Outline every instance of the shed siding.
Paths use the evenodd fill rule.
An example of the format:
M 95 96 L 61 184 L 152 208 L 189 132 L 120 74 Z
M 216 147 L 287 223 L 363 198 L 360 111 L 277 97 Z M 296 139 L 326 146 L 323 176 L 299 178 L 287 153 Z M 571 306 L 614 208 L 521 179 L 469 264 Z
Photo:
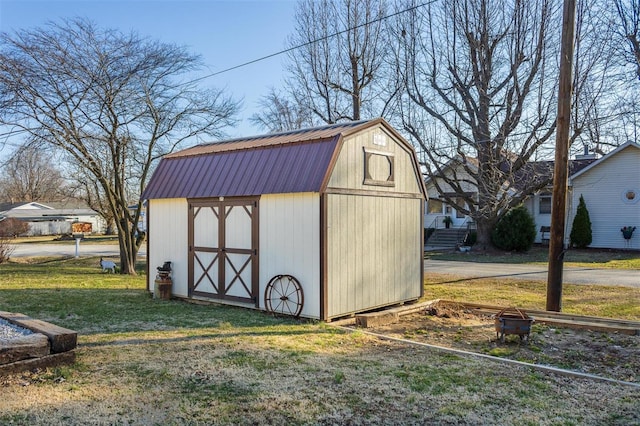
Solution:
M 148 255 L 149 275 L 148 280 L 152 291 L 157 267 L 162 266 L 165 261 L 171 261 L 173 286 L 172 293 L 177 296 L 187 297 L 188 291 L 188 227 L 187 223 L 188 217 L 188 207 L 186 199 L 153 199 L 149 201 L 149 223 L 148 242 L 150 249 Z
M 420 298 L 421 280 L 422 235 L 420 211 L 423 199 L 396 198 L 335 194 L 328 194 L 327 199 L 327 294 L 328 301 L 327 314 L 330 318 L 408 300 Z
M 571 206 L 567 234 L 570 232 L 581 194 L 584 198 L 592 224 L 592 248 L 621 248 L 640 249 L 640 200 L 633 203 L 625 202 L 623 197 L 626 191 L 633 190 L 640 193 L 640 149 L 630 146 L 614 155 L 575 178 L 572 182 Z M 625 241 L 620 230 L 624 226 L 638 226 L 629 243 Z
M 415 194 L 422 194 L 419 182 L 419 172 L 417 178 L 412 159 L 412 154 L 408 149 L 395 139 L 380 126 L 378 126 L 345 138 L 342 148 L 331 175 L 328 186 L 330 188 L 365 190 L 372 190 L 386 192 L 397 192 Z M 364 185 L 364 178 L 365 156 L 364 149 L 379 153 L 392 155 L 394 159 L 394 186 Z M 372 162 L 371 167 L 376 168 L 376 163 Z
M 294 194 L 266 195 L 260 198 L 260 242 L 259 261 L 260 265 L 259 284 L 259 307 L 264 310 L 264 294 L 266 286 L 271 278 L 277 275 L 286 274 L 294 276 L 300 283 L 303 289 L 304 303 L 301 316 L 311 318 L 320 318 L 320 246 L 319 193 L 298 193 Z

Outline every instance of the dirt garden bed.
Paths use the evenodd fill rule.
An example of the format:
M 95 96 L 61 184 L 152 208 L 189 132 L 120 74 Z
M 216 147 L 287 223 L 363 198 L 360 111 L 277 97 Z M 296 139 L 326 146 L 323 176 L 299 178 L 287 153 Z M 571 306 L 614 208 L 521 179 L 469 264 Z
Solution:
M 640 383 L 640 336 L 611 332 L 595 331 L 533 323 L 528 340 L 522 340 L 518 335 L 507 335 L 503 344 L 497 337 L 493 317 L 487 314 L 479 314 L 475 311 L 454 303 L 437 303 L 428 308 L 411 314 L 400 316 L 397 323 L 368 327 L 367 331 L 444 347 L 485 354 L 531 363 L 555 367 L 635 383 Z

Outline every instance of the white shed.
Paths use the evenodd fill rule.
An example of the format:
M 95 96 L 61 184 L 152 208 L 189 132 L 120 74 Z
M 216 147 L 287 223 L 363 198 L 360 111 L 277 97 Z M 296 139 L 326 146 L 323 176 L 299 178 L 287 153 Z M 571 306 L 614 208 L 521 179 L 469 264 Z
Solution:
M 312 318 L 327 320 L 377 308 L 417 300 L 423 293 L 423 209 L 426 193 L 415 151 L 383 118 L 200 145 L 167 156 L 162 159 L 143 194 L 148 203 L 148 243 L 147 259 L 150 272 L 167 261 L 172 262 L 172 297 L 209 300 Z M 154 273 L 149 273 L 148 287 L 151 292 L 154 288 Z
M 640 145 L 632 142 L 627 142 L 593 163 L 571 176 L 569 182 L 571 190 L 571 204 L 567 229 L 567 235 L 571 229 L 581 194 L 585 201 L 592 225 L 592 242 L 590 247 L 599 248 L 628 249 L 640 249 Z M 622 227 L 633 227 L 637 228 L 630 239 L 625 239 L 621 231 Z

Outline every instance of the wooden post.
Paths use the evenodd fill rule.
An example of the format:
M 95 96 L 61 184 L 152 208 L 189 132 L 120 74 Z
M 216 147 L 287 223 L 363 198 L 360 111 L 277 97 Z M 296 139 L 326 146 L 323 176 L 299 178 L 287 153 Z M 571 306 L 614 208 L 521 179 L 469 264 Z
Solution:
M 549 246 L 549 257 L 546 310 L 561 312 L 563 260 L 565 251 L 564 243 L 568 169 L 568 155 L 571 105 L 573 53 L 575 26 L 575 12 L 576 4 L 575 0 L 564 0 L 559 83 L 557 124 L 556 129 L 556 146 L 554 172 L 551 226 Z

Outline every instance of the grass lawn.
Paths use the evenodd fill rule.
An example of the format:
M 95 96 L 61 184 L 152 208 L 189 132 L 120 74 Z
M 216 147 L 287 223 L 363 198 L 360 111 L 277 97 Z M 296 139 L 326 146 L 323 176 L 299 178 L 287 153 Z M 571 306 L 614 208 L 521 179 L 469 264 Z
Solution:
M 425 258 L 437 260 L 461 260 L 470 262 L 491 263 L 510 263 L 519 264 L 523 263 L 548 264 L 548 247 L 537 245 L 525 253 L 493 251 L 487 252 L 474 251 L 473 249 L 468 253 L 461 253 L 450 250 L 429 252 L 425 252 Z M 564 266 L 626 269 L 640 269 L 640 252 L 636 251 L 608 250 L 604 249 L 570 249 L 565 253 Z
M 0 310 L 18 312 L 80 332 L 75 365 L 1 378 L 0 424 L 36 425 L 71 424 L 189 425 L 208 424 L 462 424 L 559 425 L 640 424 L 640 405 L 637 388 L 543 373 L 527 367 L 510 366 L 464 356 L 448 354 L 407 343 L 380 340 L 361 332 L 349 332 L 315 321 L 298 322 L 255 311 L 218 305 L 198 305 L 176 300 L 162 301 L 151 299 L 145 288 L 145 278 L 103 274 L 95 267 L 96 258 L 0 265 Z M 575 305 L 577 312 L 594 302 L 577 291 Z M 461 284 L 452 284 L 450 294 L 440 288 L 440 298 L 454 298 Z M 514 292 L 511 296 L 528 300 L 536 290 L 529 287 L 525 293 Z M 447 284 L 428 282 L 427 293 Z M 528 287 L 520 281 L 511 285 Z

